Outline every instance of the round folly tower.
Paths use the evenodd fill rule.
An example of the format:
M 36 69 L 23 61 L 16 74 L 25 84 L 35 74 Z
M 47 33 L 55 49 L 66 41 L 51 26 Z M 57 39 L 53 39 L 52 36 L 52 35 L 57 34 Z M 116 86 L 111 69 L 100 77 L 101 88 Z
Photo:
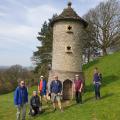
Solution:
M 76 14 L 76 12 L 71 8 L 71 4 L 69 1 L 68 6 L 68 7 L 63 10 L 63 12 L 52 21 L 51 24 L 53 28 L 53 42 L 52 61 L 52 69 L 49 74 L 49 83 L 53 80 L 53 76 L 56 75 L 58 75 L 60 81 L 61 79 L 63 86 L 63 99 L 69 99 L 73 98 L 73 86 L 72 88 L 74 77 L 77 73 L 78 74 L 80 75 L 81 79 L 83 79 L 82 70 L 82 43 L 81 36 L 82 32 L 85 28 L 87 25 L 86 21 L 84 20 Z

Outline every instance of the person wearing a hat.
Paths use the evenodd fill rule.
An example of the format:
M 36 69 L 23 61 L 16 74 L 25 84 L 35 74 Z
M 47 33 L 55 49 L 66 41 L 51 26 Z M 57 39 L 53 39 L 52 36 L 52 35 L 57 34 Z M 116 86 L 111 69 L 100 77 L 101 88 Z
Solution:
M 38 95 L 37 96 L 37 91 L 33 91 L 33 94 L 30 100 L 30 115 L 35 116 L 35 115 L 40 113 L 41 111 L 41 105 L 40 107 L 41 103 L 40 105 L 40 99 Z
M 40 76 L 40 79 L 38 83 L 38 91 L 40 94 L 42 100 L 42 97 L 44 97 L 47 103 L 47 96 L 46 98 L 47 90 L 47 82 L 44 78 L 44 76 Z
M 83 86 L 83 82 L 80 78 L 79 75 L 75 75 L 74 86 L 75 93 L 76 103 L 81 103 L 82 105 L 82 92 Z

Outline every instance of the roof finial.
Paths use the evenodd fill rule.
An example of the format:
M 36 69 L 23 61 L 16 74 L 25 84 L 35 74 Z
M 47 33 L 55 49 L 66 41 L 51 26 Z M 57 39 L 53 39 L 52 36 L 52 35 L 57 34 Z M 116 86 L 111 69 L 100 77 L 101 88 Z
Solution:
M 68 7 L 71 7 L 72 3 L 70 0 L 69 0 L 68 5 Z

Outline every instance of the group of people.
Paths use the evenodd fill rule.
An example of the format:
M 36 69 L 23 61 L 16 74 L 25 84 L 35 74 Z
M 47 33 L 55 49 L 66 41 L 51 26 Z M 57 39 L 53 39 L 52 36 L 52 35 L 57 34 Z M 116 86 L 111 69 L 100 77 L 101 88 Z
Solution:
M 58 78 L 58 76 L 54 76 L 54 80 L 52 80 L 49 87 L 50 87 L 49 91 L 48 92 L 47 86 L 47 82 L 44 78 L 44 76 L 42 76 L 41 75 L 40 80 L 38 83 L 38 89 L 37 91 L 33 91 L 33 94 L 31 98 L 30 99 L 30 109 L 29 114 L 32 116 L 36 116 L 34 115 L 42 113 L 42 102 L 43 98 L 47 103 L 47 94 L 52 102 L 53 106 L 53 111 L 56 111 L 56 103 L 57 103 L 59 108 L 62 113 L 63 111 L 63 109 L 61 101 L 62 99 L 62 83 Z M 17 109 L 17 120 L 20 120 L 20 116 L 22 113 L 22 120 L 25 120 L 26 114 L 26 105 L 28 102 L 28 91 L 23 80 L 21 80 L 19 85 L 16 89 L 14 95 L 14 103 Z M 78 105 L 78 103 L 82 104 L 82 98 L 83 84 L 83 80 L 79 78 L 81 77 L 79 75 L 75 75 L 75 78 L 73 86 L 74 86 L 74 90 L 76 102 Z M 93 82 L 95 90 L 95 97 L 96 99 L 100 99 L 100 89 L 102 76 L 101 73 L 99 73 L 97 68 L 96 67 L 94 71 Z M 40 98 L 39 96 L 40 94 Z

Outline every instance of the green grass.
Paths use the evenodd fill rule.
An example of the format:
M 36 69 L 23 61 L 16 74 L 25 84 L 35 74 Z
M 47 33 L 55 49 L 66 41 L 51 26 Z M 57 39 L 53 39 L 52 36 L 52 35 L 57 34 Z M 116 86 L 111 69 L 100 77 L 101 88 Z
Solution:
M 120 74 L 120 52 L 119 52 L 112 55 L 107 56 L 94 61 L 89 64 L 85 65 L 84 68 L 85 75 L 86 81 L 86 92 L 83 96 L 83 98 L 84 104 L 80 105 L 73 104 L 75 103 L 75 101 L 71 101 L 71 106 L 65 108 L 63 113 L 62 114 L 59 110 L 54 113 L 50 110 L 52 110 L 52 106 L 46 106 L 46 111 L 41 115 L 34 118 L 29 118 L 27 114 L 27 120 L 68 120 L 66 119 L 75 120 L 120 120 Z M 13 102 L 13 93 L 8 93 L 10 94 L 1 95 L 0 98 L 0 120 L 15 120 L 16 109 L 15 108 Z M 103 78 L 101 90 L 102 99 L 97 101 L 94 98 L 94 94 L 92 82 L 93 71 L 94 67 L 98 67 L 102 73 L 103 74 Z M 31 94 L 31 91 L 36 88 L 34 87 L 30 89 L 29 94 Z M 28 113 L 28 108 L 27 111 Z

